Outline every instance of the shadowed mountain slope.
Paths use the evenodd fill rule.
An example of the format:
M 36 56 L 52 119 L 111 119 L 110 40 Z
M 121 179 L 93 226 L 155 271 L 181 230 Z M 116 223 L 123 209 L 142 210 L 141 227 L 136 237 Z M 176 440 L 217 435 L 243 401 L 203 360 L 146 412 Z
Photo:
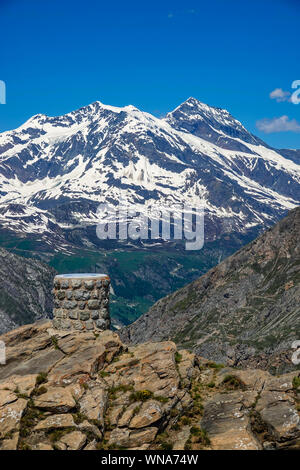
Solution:
M 47 317 L 49 318 L 52 313 L 52 296 L 51 291 L 53 278 L 56 271 L 45 264 L 33 259 L 28 259 L 15 255 L 3 249 L 0 249 L 0 334 L 21 325 L 28 323 Z
M 262 235 L 195 281 L 174 293 L 160 300 L 146 313 L 122 332 L 123 339 L 132 343 L 169 339 L 186 348 L 193 349 L 199 354 L 221 362 L 237 365 L 250 364 L 264 368 L 288 368 L 291 364 L 291 347 L 292 341 L 300 338 L 300 208 L 296 208 L 277 224 Z

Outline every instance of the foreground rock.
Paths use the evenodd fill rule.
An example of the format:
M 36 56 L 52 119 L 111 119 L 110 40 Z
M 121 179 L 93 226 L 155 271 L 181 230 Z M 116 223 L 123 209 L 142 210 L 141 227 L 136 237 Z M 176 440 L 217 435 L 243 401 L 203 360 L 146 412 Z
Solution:
M 53 330 L 50 321 L 22 327 L 4 335 L 0 339 L 6 343 L 7 364 L 0 367 L 0 450 L 84 450 L 111 449 L 218 449 L 251 450 L 284 448 L 289 449 L 300 449 L 299 396 L 296 391 L 300 380 L 296 371 L 277 377 L 261 370 L 238 370 L 222 367 L 198 357 L 185 350 L 177 351 L 174 342 L 147 343 L 129 347 L 123 344 L 116 333 L 107 330 L 98 335 L 78 332 L 58 332 Z

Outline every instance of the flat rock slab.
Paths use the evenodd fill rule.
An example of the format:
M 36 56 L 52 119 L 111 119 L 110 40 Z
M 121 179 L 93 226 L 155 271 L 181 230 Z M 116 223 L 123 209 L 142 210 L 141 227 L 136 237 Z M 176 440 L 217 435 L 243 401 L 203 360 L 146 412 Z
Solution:
M 175 396 L 179 388 L 180 378 L 177 369 L 174 357 L 176 349 L 175 343 L 168 341 L 157 343 L 146 343 L 135 347 L 133 356 L 127 355 L 126 358 L 111 364 L 105 369 L 112 376 L 112 384 L 117 381 L 114 378 L 115 375 L 119 384 L 124 383 L 132 383 L 135 390 L 147 390 L 167 398 L 171 398 Z
M 270 376 L 270 377 L 266 382 L 264 388 L 264 390 L 283 392 L 289 392 L 293 390 L 293 380 L 295 376 L 299 376 L 299 372 L 289 372 L 291 373 L 280 375 L 282 376 L 276 377 Z
M 205 404 L 203 418 L 201 422 L 201 427 L 207 431 L 211 442 L 212 449 L 217 450 L 258 450 L 260 447 L 258 442 L 252 433 L 250 427 L 250 420 L 249 413 L 247 409 L 255 400 L 257 392 L 236 392 L 220 394 L 215 395 L 210 401 Z
M 266 382 L 271 380 L 272 376 L 268 372 L 261 370 L 253 369 L 239 370 L 231 368 L 223 368 L 218 374 L 216 382 L 217 385 L 220 385 L 226 376 L 227 375 L 232 375 L 236 377 L 242 381 L 246 388 L 246 389 L 251 390 L 261 391 L 265 385 Z
M 185 448 L 186 441 L 189 439 L 190 435 L 190 426 L 183 426 L 177 433 L 175 442 L 173 446 L 173 450 L 184 450 Z
M 24 411 L 27 405 L 27 400 L 23 399 L 18 399 L 17 401 L 8 404 L 0 408 L 0 438 L 4 438 L 6 435 L 12 431 L 20 430 L 20 422 Z
M 24 376 L 19 376 L 15 375 L 8 378 L 10 379 L 3 379 L 0 383 L 0 392 L 8 390 L 12 392 L 16 392 L 23 394 L 30 395 L 36 385 L 37 374 L 31 374 Z
M 14 393 L 8 390 L 0 390 L 0 408 L 1 408 L 5 405 L 15 402 L 17 399 L 17 395 Z
M 24 376 L 34 374 L 38 374 L 43 371 L 47 372 L 57 361 L 63 357 L 63 353 L 58 350 L 54 349 L 52 341 L 47 331 L 51 326 L 51 322 L 45 322 L 38 324 L 25 326 L 1 336 L 1 340 L 6 344 L 6 365 L 0 367 L 0 381 L 13 375 Z
M 153 400 L 149 400 L 143 404 L 138 412 L 134 416 L 130 421 L 129 428 L 142 428 L 150 426 L 158 421 L 162 418 L 164 412 L 162 404 L 157 401 Z
M 274 439 L 278 441 L 285 441 L 291 439 L 300 438 L 300 416 L 296 409 L 294 400 L 285 393 L 274 391 L 266 391 L 261 394 L 256 407 L 256 409 L 260 414 L 261 418 L 268 427 L 270 434 L 273 435 Z
M 66 445 L 66 450 L 81 450 L 84 445 L 86 441 L 87 440 L 86 435 L 79 431 L 74 431 L 68 434 L 67 434 L 61 438 L 60 442 L 61 442 Z
M 64 388 L 62 387 L 53 387 L 49 389 L 48 388 L 47 392 L 35 398 L 34 399 L 34 404 L 37 408 L 53 412 L 61 412 L 65 413 L 75 408 L 76 402 L 73 396 L 71 387 Z
M 64 428 L 73 427 L 75 426 L 75 423 L 72 414 L 57 414 L 50 416 L 45 419 L 41 420 L 34 428 L 34 431 L 44 430 L 55 429 L 60 429 Z
M 18 443 L 19 439 L 19 432 L 15 432 L 10 439 L 4 439 L 1 443 L 1 450 L 17 450 Z
M 85 415 L 88 419 L 97 421 L 104 425 L 104 414 L 106 410 L 108 402 L 108 395 L 107 390 L 100 386 L 101 385 L 96 385 L 87 390 L 83 397 L 79 401 L 80 412 Z
M 107 329 L 107 331 L 100 333 L 98 337 L 83 333 L 74 333 L 67 344 L 68 348 L 66 351 L 69 351 L 53 366 L 51 371 L 48 376 L 48 381 L 57 385 L 65 385 L 72 382 L 80 374 L 92 376 L 98 372 L 104 366 L 105 362 L 110 360 L 124 348 L 117 334 Z
M 125 428 L 123 429 L 119 428 L 115 428 L 111 433 L 109 441 L 109 444 L 113 445 L 121 446 L 127 448 L 132 448 L 139 447 L 152 442 L 155 438 L 158 431 L 157 427 L 151 427 L 144 430 L 138 431 L 130 430 Z

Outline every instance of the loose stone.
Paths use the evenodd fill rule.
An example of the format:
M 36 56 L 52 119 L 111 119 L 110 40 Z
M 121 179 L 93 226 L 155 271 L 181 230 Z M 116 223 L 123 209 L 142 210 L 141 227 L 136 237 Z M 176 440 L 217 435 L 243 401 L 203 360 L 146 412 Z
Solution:
M 91 309 L 98 309 L 100 306 L 100 301 L 95 299 L 93 299 L 88 301 L 88 308 Z
M 90 316 L 90 313 L 87 311 L 84 311 L 80 312 L 80 319 L 84 321 L 89 320 Z
M 73 274 L 55 276 L 53 293 L 54 297 L 54 308 L 53 312 L 54 316 L 53 324 L 53 328 L 66 330 L 89 331 L 102 331 L 110 327 L 109 306 L 109 287 L 110 281 L 107 275 L 94 273 L 90 274 Z

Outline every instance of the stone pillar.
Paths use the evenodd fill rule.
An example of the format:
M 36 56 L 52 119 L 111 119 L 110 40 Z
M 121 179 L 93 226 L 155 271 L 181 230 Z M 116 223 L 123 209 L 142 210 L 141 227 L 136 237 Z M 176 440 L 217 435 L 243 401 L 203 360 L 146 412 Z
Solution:
M 55 276 L 54 281 L 54 312 L 53 327 L 60 330 L 101 331 L 109 329 L 110 325 L 109 304 L 109 293 L 110 279 L 108 275 L 93 273 L 82 274 L 64 274 Z

